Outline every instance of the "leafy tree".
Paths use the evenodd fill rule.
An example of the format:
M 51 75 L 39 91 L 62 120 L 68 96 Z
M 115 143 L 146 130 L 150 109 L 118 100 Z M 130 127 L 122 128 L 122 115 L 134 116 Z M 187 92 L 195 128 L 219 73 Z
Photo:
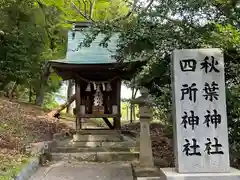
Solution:
M 0 23 L 2 34 L 1 32 L 0 49 L 0 65 L 1 75 L 0 79 L 2 86 L 2 88 L 11 81 L 16 82 L 16 87 L 22 86 L 22 88 L 17 88 L 24 94 L 28 93 L 30 102 L 36 97 L 33 97 L 38 91 L 39 78 L 41 74 L 41 70 L 45 60 L 53 58 L 60 58 L 65 56 L 66 48 L 66 31 L 61 27 L 59 21 L 60 13 L 55 7 L 44 7 L 44 14 L 41 9 L 34 1 L 26 0 L 27 1 L 19 0 L 11 0 L 9 1 L 4 1 L 0 3 Z M 47 87 L 49 93 L 57 90 L 60 86 L 60 82 L 59 77 L 53 76 L 59 83 L 53 83 L 50 80 Z M 22 97 L 27 97 L 23 95 Z
M 239 144 L 238 135 L 240 127 L 239 120 L 239 108 L 240 57 L 240 33 L 239 28 L 240 10 L 240 6 L 236 0 L 182 0 L 178 1 L 174 0 L 163 1 L 157 0 L 152 0 L 146 5 L 135 1 L 132 10 L 127 17 L 128 19 L 123 18 L 119 21 L 109 21 L 105 23 L 95 23 L 90 32 L 89 39 L 93 39 L 99 33 L 105 33 L 107 38 L 104 39 L 106 45 L 110 36 L 115 33 L 119 33 L 119 40 L 118 49 L 116 56 L 120 62 L 126 59 L 133 60 L 144 60 L 147 62 L 136 75 L 136 83 L 148 87 L 156 98 L 156 103 L 160 109 L 166 109 L 166 113 L 170 113 L 171 101 L 171 82 L 170 55 L 173 49 L 204 48 L 220 48 L 224 51 L 225 61 L 225 73 L 227 89 L 228 115 L 230 134 L 230 141 L 233 146 L 231 150 L 235 152 L 238 156 L 233 156 L 235 161 L 239 161 Z M 88 45 L 92 41 L 86 40 L 84 44 Z M 167 117 L 171 117 L 169 114 Z
M 22 84 L 27 83 L 32 76 L 34 71 L 38 66 L 38 60 L 41 56 L 42 46 L 43 43 L 41 37 L 41 28 L 36 26 L 32 21 L 31 16 L 31 9 L 32 5 L 31 1 L 21 1 L 17 2 L 13 1 L 9 1 L 2 4 L 1 9 L 1 21 L 0 19 L 2 30 L 5 32 L 0 45 L 1 46 L 0 55 L 1 63 L 0 67 L 3 77 L 2 82 L 6 83 L 10 81 L 16 81 Z M 31 48 L 35 46 L 37 48 Z

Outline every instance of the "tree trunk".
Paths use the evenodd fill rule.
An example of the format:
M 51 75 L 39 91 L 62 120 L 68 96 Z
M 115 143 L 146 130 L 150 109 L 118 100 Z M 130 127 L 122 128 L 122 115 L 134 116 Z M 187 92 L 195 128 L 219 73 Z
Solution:
M 136 117 L 135 104 L 134 104 L 132 108 L 134 109 L 132 109 L 133 113 L 133 121 L 136 121 Z
M 71 97 L 72 97 L 73 93 L 73 88 L 74 84 L 72 80 L 69 80 L 68 82 L 67 97 L 68 102 Z M 66 113 L 69 114 L 73 115 L 73 103 L 69 103 L 71 104 L 68 104 L 67 108 Z
M 131 102 L 130 109 L 130 123 L 134 122 L 133 121 L 133 110 L 132 112 L 133 107 L 132 109 L 133 104 Z
M 30 83 L 29 88 L 29 103 L 33 102 L 32 101 L 32 88 Z
M 136 105 L 134 103 L 133 107 L 134 119 L 135 122 L 136 118 Z M 137 95 L 138 88 L 135 88 L 135 93 L 134 91 L 133 99 L 136 99 L 136 95 Z
M 136 120 L 136 116 L 135 105 L 131 103 L 130 110 L 131 117 L 130 122 L 132 122 Z M 131 98 L 132 100 L 135 99 L 137 94 L 138 88 L 131 87 L 133 88 L 131 88 L 132 92 L 132 97 Z
M 126 117 L 126 121 L 130 120 L 129 119 L 129 106 L 127 104 L 126 108 L 126 112 L 127 110 L 126 115 L 127 113 Z
M 10 99 L 14 98 L 13 97 L 13 93 L 16 83 L 15 81 L 10 81 L 4 88 L 4 89 L 6 93 L 6 97 L 8 97 Z
M 134 106 L 132 102 L 131 101 L 130 110 L 130 122 L 132 123 L 134 118 L 132 118 L 136 115 L 133 114 L 133 108 Z M 134 95 L 134 87 L 131 88 L 132 94 L 131 98 L 133 101 Z
M 50 74 L 50 65 L 48 64 L 46 64 L 44 68 L 44 70 L 41 77 L 40 81 L 40 85 L 39 90 L 37 94 L 36 101 L 36 105 L 41 106 L 42 106 L 44 99 L 45 88 L 48 78 Z

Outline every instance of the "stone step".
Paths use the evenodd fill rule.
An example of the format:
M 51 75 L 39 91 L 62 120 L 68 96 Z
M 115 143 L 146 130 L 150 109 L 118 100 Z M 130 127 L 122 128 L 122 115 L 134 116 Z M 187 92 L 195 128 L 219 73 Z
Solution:
M 118 130 L 100 129 L 85 129 L 81 130 L 78 130 L 77 133 L 83 135 L 101 135 L 99 134 L 108 135 L 119 135 L 120 133 L 120 131 Z
M 76 142 L 92 142 L 90 141 L 97 142 L 118 142 L 123 141 L 123 139 L 121 135 L 119 134 L 114 135 L 102 134 L 75 134 L 73 137 L 73 141 Z
M 79 153 L 52 153 L 52 160 L 55 161 L 80 161 L 97 162 L 102 162 L 121 161 L 137 161 L 139 157 L 139 152 L 81 152 Z
M 110 147 L 106 148 L 102 147 L 74 147 L 66 146 L 68 147 L 64 146 L 66 147 L 56 147 L 52 149 L 52 152 L 66 153 L 70 153 L 85 152 L 132 152 L 139 151 L 139 148 L 133 147 Z
M 102 147 L 106 148 L 115 147 L 134 147 L 136 146 L 136 142 L 123 141 L 117 142 L 119 141 L 115 142 L 106 142 L 96 141 L 76 142 L 72 142 L 74 141 L 67 143 L 60 143 L 62 142 L 57 143 L 57 147 L 72 147 L 76 148 L 87 147 L 85 148 L 90 147 Z
M 155 177 L 137 177 L 137 180 L 163 180 L 165 178 Z

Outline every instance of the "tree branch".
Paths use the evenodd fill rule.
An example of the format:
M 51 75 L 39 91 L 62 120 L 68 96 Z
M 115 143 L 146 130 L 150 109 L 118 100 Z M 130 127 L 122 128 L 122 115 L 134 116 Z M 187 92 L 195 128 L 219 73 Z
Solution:
M 87 6 L 85 0 L 82 0 L 82 1 L 84 5 L 84 15 L 87 16 Z
M 124 20 L 131 16 L 132 14 L 136 9 L 136 7 L 138 0 L 134 0 L 134 2 L 132 8 L 126 15 L 119 18 L 114 19 L 113 21 L 118 22 L 116 21 Z M 150 1 L 146 7 L 147 8 L 143 8 L 145 9 L 141 11 L 144 12 L 148 10 L 151 6 L 153 4 L 154 0 L 150 0 Z
M 94 22 L 94 20 L 86 14 L 83 14 L 79 8 L 76 7 L 78 6 L 74 5 L 76 4 L 71 1 L 72 8 L 73 8 L 83 17 L 87 20 Z
M 114 22 L 115 20 L 115 22 L 123 20 L 129 17 L 130 17 L 131 14 L 135 11 L 137 2 L 138 2 L 138 0 L 134 0 L 133 4 L 131 9 L 126 15 L 119 18 L 113 19 Z
M 78 0 L 79 6 L 78 10 L 79 9 L 80 11 L 81 7 L 81 0 Z
M 147 8 L 144 8 L 143 12 L 148 10 L 151 6 L 153 4 L 154 0 L 151 0 L 147 6 L 145 7 Z
M 92 18 L 95 4 L 95 1 L 91 2 L 93 1 L 89 0 L 90 8 L 90 18 Z
M 197 26 L 196 28 L 193 24 L 189 23 L 186 19 L 181 20 L 173 19 L 169 17 L 159 14 L 158 14 L 154 12 L 152 13 L 145 13 L 145 15 L 148 15 L 152 17 L 161 18 L 170 22 L 174 24 L 179 26 L 180 27 L 184 28 L 188 26 L 189 27 L 193 29 L 197 30 Z

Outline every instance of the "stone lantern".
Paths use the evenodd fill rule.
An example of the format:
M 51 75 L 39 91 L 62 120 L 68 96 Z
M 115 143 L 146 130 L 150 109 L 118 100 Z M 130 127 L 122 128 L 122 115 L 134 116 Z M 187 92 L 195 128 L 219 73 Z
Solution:
M 141 88 L 140 90 L 141 96 L 133 100 L 132 101 L 133 104 L 137 104 L 139 105 L 140 121 L 140 159 L 139 157 L 140 162 L 140 166 L 152 168 L 154 166 L 152 150 L 152 146 L 150 132 L 150 122 L 152 119 L 152 111 L 150 107 L 149 106 L 149 98 L 148 89 L 144 88 Z

